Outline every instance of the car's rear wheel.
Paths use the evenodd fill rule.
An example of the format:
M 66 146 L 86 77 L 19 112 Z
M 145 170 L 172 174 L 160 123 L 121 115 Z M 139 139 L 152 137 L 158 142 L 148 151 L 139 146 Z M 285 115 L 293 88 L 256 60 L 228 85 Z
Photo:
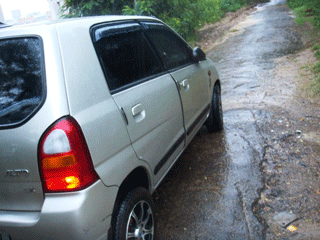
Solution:
M 212 103 L 212 105 L 210 111 L 209 116 L 205 124 L 207 128 L 209 133 L 211 133 L 219 131 L 223 129 L 223 113 L 222 109 L 221 92 L 219 84 L 215 84 L 213 92 Z
M 120 240 L 125 239 L 137 239 L 150 240 L 154 239 L 155 230 L 154 207 L 152 198 L 149 193 L 145 188 L 140 187 L 130 191 L 121 204 L 118 214 L 116 217 L 114 239 Z

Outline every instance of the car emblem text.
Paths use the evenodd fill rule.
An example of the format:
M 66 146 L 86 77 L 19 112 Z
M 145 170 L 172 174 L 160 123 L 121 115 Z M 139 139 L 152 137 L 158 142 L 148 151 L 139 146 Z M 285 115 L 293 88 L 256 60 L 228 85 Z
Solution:
M 6 172 L 6 176 L 13 177 L 25 176 L 25 177 L 29 176 L 29 170 L 27 169 L 17 169 L 13 170 L 7 170 Z

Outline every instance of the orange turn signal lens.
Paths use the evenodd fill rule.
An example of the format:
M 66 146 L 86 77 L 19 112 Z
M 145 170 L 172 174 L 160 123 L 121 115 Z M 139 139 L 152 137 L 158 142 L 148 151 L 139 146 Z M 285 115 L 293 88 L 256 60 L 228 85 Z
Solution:
M 46 169 L 55 169 L 63 167 L 68 167 L 73 165 L 76 163 L 76 159 L 75 159 L 74 155 L 64 155 L 66 156 L 62 156 L 46 158 L 43 161 L 43 168 Z

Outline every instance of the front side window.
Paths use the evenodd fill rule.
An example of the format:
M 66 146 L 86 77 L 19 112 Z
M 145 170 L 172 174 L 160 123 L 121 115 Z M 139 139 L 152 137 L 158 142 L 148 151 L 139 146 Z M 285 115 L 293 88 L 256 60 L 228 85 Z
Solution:
M 44 88 L 42 72 L 42 48 L 41 39 L 34 37 L 28 37 L 22 38 L 0 40 L 0 127 L 6 126 L 19 123 L 26 119 L 33 114 L 41 103 L 43 98 L 43 88 Z
M 140 25 L 137 23 L 121 23 L 123 24 L 111 25 L 98 28 L 94 31 L 95 48 L 101 63 L 107 76 L 108 85 L 111 91 L 113 91 L 137 83 L 137 81 L 161 72 L 161 66 L 151 48 L 143 36 Z
M 193 63 L 192 51 L 188 45 L 181 39 L 169 29 L 161 23 L 153 22 L 144 22 L 142 24 L 146 30 L 147 35 L 154 44 L 157 49 L 158 53 L 160 56 L 166 69 L 171 70 L 169 69 L 177 68 L 190 63 Z

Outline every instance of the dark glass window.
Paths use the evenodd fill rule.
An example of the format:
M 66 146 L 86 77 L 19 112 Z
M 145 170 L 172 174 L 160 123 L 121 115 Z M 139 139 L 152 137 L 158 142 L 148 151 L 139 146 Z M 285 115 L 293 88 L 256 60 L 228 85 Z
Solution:
M 179 67 L 193 62 L 192 51 L 190 47 L 181 39 L 169 29 L 164 25 L 160 23 L 150 22 L 146 22 L 142 25 L 146 28 L 146 33 L 148 37 L 149 37 L 156 47 L 159 54 L 163 62 L 166 69 L 171 69 Z
M 31 37 L 23 38 L 0 40 L 0 125 L 8 125 L 21 122 L 22 121 L 32 114 L 41 103 L 43 90 L 42 76 L 41 71 L 42 48 L 40 39 Z
M 110 90 L 115 90 L 125 86 L 129 86 L 137 81 L 161 72 L 161 66 L 151 48 L 145 39 L 142 34 L 140 25 L 136 23 L 127 23 L 123 24 L 107 26 L 100 28 L 95 31 L 95 46 L 99 57 L 107 76 L 107 80 Z

